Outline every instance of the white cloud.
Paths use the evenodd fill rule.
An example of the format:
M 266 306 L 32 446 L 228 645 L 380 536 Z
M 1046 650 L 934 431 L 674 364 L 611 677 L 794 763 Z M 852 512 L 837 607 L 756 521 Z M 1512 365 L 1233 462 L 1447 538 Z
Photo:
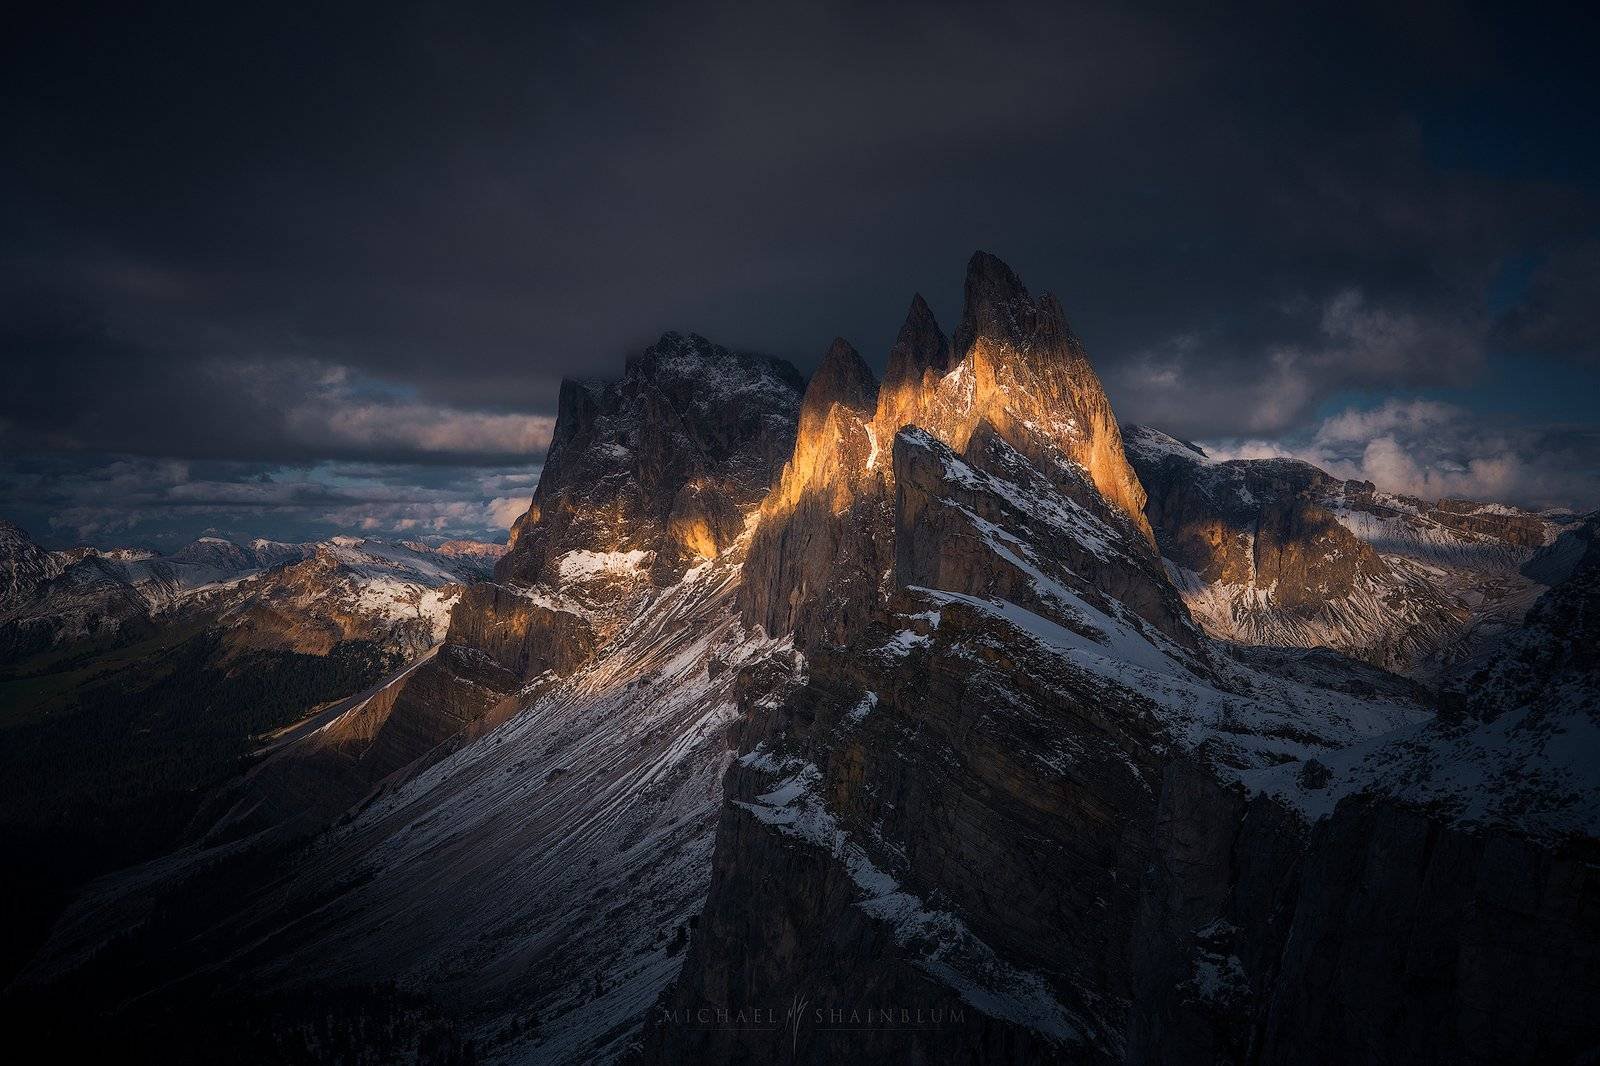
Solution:
M 529 497 L 500 497 L 489 501 L 488 509 L 494 527 L 509 529 L 521 515 L 529 509 Z
M 272 403 L 281 413 L 284 439 L 314 454 L 361 454 L 438 456 L 536 456 L 548 449 L 555 421 L 551 415 L 468 409 L 416 400 L 381 382 L 362 379 L 348 367 L 318 360 L 289 359 L 269 361 L 222 361 L 211 364 L 211 372 L 221 380 L 249 390 L 251 395 Z
M 1567 507 L 1585 511 L 1600 505 L 1600 430 L 1502 424 L 1455 406 L 1435 401 L 1391 399 L 1374 408 L 1350 407 L 1325 419 L 1308 438 L 1250 439 L 1204 446 L 1210 454 L 1221 459 L 1287 456 L 1305 460 L 1339 477 L 1370 481 L 1381 489 L 1429 499 L 1460 498 L 1537 507 Z
M 1189 330 L 1108 369 L 1107 376 L 1117 403 L 1131 418 L 1189 437 L 1231 433 L 1279 435 L 1302 423 L 1314 406 L 1340 390 L 1468 384 L 1483 366 L 1486 323 L 1470 315 L 1424 313 L 1418 310 L 1370 304 L 1359 288 L 1344 288 L 1331 292 L 1320 303 L 1282 307 L 1281 329 L 1301 334 L 1297 340 L 1261 341 L 1259 347 L 1242 351 L 1219 350 L 1221 339 Z
M 285 412 L 288 430 L 311 443 L 357 449 L 398 450 L 447 455 L 535 455 L 548 449 L 555 420 L 551 416 L 473 412 L 419 403 L 347 403 L 324 395 Z

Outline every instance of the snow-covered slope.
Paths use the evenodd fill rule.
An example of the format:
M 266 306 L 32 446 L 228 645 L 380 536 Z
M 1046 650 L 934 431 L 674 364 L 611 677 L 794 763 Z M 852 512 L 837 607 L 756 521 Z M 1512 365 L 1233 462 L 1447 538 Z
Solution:
M 234 626 L 277 616 L 271 625 L 280 631 L 316 629 L 326 635 L 295 642 L 304 650 L 320 651 L 351 634 L 384 640 L 394 632 L 396 647 L 411 653 L 441 639 L 460 586 L 487 575 L 499 552 L 470 550 L 459 541 L 449 550 L 341 536 L 319 543 L 287 544 L 257 539 L 248 546 L 205 536 L 166 557 L 144 549 L 76 549 L 48 553 L 8 523 L 0 528 L 0 568 L 7 585 L 0 603 L 0 629 L 7 658 L 92 638 L 116 641 L 144 635 L 169 622 L 216 615 Z
M 1329 772 L 1316 789 L 1308 789 L 1300 776 L 1280 770 L 1252 775 L 1251 783 L 1285 799 L 1312 817 L 1326 817 L 1341 799 L 1361 793 L 1381 793 L 1437 812 L 1458 824 L 1509 826 L 1527 835 L 1551 840 L 1600 835 L 1600 518 L 1591 518 L 1568 535 L 1585 549 L 1566 576 L 1536 601 L 1524 627 L 1514 630 L 1467 681 L 1463 705 L 1454 713 L 1401 729 L 1324 758 Z
M 228 585 L 203 587 L 195 592 L 227 627 L 244 631 L 239 637 L 256 644 L 264 641 L 322 654 L 341 640 L 368 639 L 391 645 L 409 657 L 443 640 L 452 610 L 464 586 L 486 574 L 493 558 L 463 554 L 442 555 L 432 551 L 372 539 L 340 536 L 310 546 L 305 560 L 274 568 Z
M 507 723 L 373 802 L 293 861 L 268 890 L 242 886 L 215 938 L 265 935 L 275 948 L 225 978 L 267 996 L 310 983 L 389 980 L 441 1003 L 496 1060 L 545 1062 L 614 1062 L 635 1038 L 642 1014 L 676 975 L 708 884 L 712 842 L 741 668 L 771 656 L 784 677 L 791 653 L 744 633 L 732 605 L 740 558 L 732 554 L 692 569 L 680 583 L 655 595 L 608 648 L 572 676 L 530 685 L 521 710 Z M 114 930 L 155 877 L 167 884 L 234 852 L 238 845 L 223 842 L 101 884 L 47 953 L 60 960 L 74 960 Z M 358 702 L 341 716 L 354 723 L 369 711 Z M 343 722 L 334 719 L 320 728 L 337 734 Z

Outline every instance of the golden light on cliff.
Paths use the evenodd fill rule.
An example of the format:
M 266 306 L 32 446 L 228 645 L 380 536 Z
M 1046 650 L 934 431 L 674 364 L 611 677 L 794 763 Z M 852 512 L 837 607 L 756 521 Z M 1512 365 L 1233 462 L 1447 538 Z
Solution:
M 697 516 L 690 518 L 675 518 L 670 522 L 669 535 L 680 545 L 689 551 L 706 559 L 716 558 L 721 551 L 715 533 L 709 523 L 702 517 Z

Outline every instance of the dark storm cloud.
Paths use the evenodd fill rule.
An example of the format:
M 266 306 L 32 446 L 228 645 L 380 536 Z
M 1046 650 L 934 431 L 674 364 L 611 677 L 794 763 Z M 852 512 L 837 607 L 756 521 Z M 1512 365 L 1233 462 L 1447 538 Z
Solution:
M 1533 273 L 1524 301 L 1509 310 L 1497 324 L 1497 339 L 1517 349 L 1571 358 L 1590 363 L 1600 363 L 1600 239 L 1558 248 Z
M 1581 347 L 1592 272 L 1565 257 L 1599 221 L 1592 154 L 1595 122 L 1584 25 L 1523 9 L 1515 18 L 1449 4 L 1134 8 L 1126 5 L 661 5 L 618 7 L 402 5 L 332 11 L 39 7 L 7 35 L 0 217 L 3 341 L 14 387 L 0 401 L 0 441 L 10 455 L 43 452 L 256 462 L 532 463 L 562 374 L 615 374 L 625 351 L 672 327 L 809 362 L 839 333 L 881 362 L 911 290 L 922 290 L 952 326 L 965 256 L 981 246 L 1005 256 L 1034 287 L 1058 292 L 1124 414 L 1196 438 L 1311 433 L 1330 401 L 1357 391 L 1476 387 L 1487 356 L 1513 338 L 1536 357 Z M 1493 311 L 1486 300 L 1514 261 L 1543 263 Z

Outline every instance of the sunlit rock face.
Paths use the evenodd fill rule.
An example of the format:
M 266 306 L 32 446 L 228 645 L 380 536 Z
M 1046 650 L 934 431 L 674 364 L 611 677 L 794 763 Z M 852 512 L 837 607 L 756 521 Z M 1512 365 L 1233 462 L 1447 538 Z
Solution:
M 762 500 L 793 451 L 803 379 L 789 364 L 762 356 L 734 352 L 694 335 L 666 334 L 652 347 L 628 359 L 621 381 L 567 380 L 562 384 L 552 444 L 529 510 L 515 525 L 511 548 L 495 569 L 501 582 L 561 582 L 561 559 L 571 551 L 652 553 L 648 571 L 658 584 L 671 584 L 689 566 L 726 548 L 743 530 L 744 515 Z
M 777 636 L 794 633 L 803 647 L 822 639 L 844 641 L 866 618 L 865 605 L 879 593 L 891 566 L 897 474 L 892 454 L 897 433 L 914 425 L 962 455 L 977 438 L 983 451 L 992 437 L 1039 467 L 1059 470 L 1062 486 L 1084 505 L 1133 530 L 1145 545 L 1142 553 L 1154 562 L 1153 541 L 1143 510 L 1145 495 L 1123 453 L 1121 434 L 1099 381 L 1053 296 L 1034 298 L 1004 262 L 979 251 L 968 264 L 963 316 L 952 346 L 921 296 L 915 296 L 887 361 L 885 380 L 879 388 L 859 355 L 842 339 L 832 346 L 807 391 L 794 452 L 776 491 L 762 505 L 762 524 L 751 547 L 742 600 L 745 621 Z M 1160 621 L 1181 628 L 1174 615 Z
M 1595 738 L 1589 544 L 1576 535 L 1538 555 L 1488 531 L 1501 517 L 1511 540 L 1522 519 L 1479 506 L 1418 508 L 1285 460 L 1217 471 L 1181 442 L 1141 435 L 1129 448 L 1055 301 L 1030 297 L 1004 265 L 980 253 L 969 268 L 966 313 L 951 345 L 917 300 L 891 358 L 870 424 L 834 384 L 816 389 L 785 479 L 764 504 L 739 593 L 745 617 L 799 650 L 790 685 L 742 702 L 704 912 L 680 974 L 645 1025 L 645 1062 L 1052 1062 L 1561 1061 L 1594 1044 L 1597 922 L 1577 887 L 1600 821 L 1593 769 L 1573 757 Z M 1273 592 L 1281 628 L 1333 601 L 1386 628 L 1350 633 L 1382 643 L 1450 612 L 1422 578 L 1475 559 L 1477 578 L 1534 564 L 1568 582 L 1557 625 L 1510 643 L 1484 679 L 1508 693 L 1506 709 L 1476 697 L 1453 723 L 1422 686 L 1303 639 L 1240 649 L 1202 634 L 1167 573 L 1171 571 Z M 960 1026 L 836 1029 L 808 1014 L 770 1027 L 680 1024 L 702 1008 L 847 1009 L 858 1004 L 968 1012 Z M 1169 559 L 1157 555 L 1134 465 L 1152 448 L 1150 512 Z M 836 346 L 827 382 L 853 364 Z
M 809 384 L 802 405 L 795 448 L 777 486 L 764 502 L 745 567 L 741 593 L 742 616 L 747 625 L 759 625 L 771 635 L 785 635 L 800 630 L 802 644 L 824 636 L 845 640 L 851 625 L 851 605 L 873 594 L 885 553 L 884 475 L 888 465 L 871 423 L 879 395 L 877 382 L 861 356 L 842 338 L 833 343 Z
M 950 369 L 951 359 L 950 343 L 921 295 L 917 294 L 913 299 L 905 321 L 889 354 L 879 403 L 874 422 L 879 431 L 887 430 L 890 437 L 906 424 L 921 424 L 924 420 L 925 398 L 933 393 L 940 378 Z
M 957 405 L 953 424 L 927 426 L 959 450 L 981 420 L 989 423 L 1018 451 L 1033 457 L 1044 446 L 1052 447 L 1085 471 L 1101 495 L 1154 545 L 1143 511 L 1145 494 L 1123 453 L 1120 431 L 1102 386 L 1080 342 L 1067 325 L 1059 302 L 1049 294 L 1034 299 L 1007 265 L 986 252 L 976 253 L 968 266 L 964 314 L 952 344 L 958 370 L 969 367 L 973 381 L 960 387 L 971 398 L 964 411 Z

